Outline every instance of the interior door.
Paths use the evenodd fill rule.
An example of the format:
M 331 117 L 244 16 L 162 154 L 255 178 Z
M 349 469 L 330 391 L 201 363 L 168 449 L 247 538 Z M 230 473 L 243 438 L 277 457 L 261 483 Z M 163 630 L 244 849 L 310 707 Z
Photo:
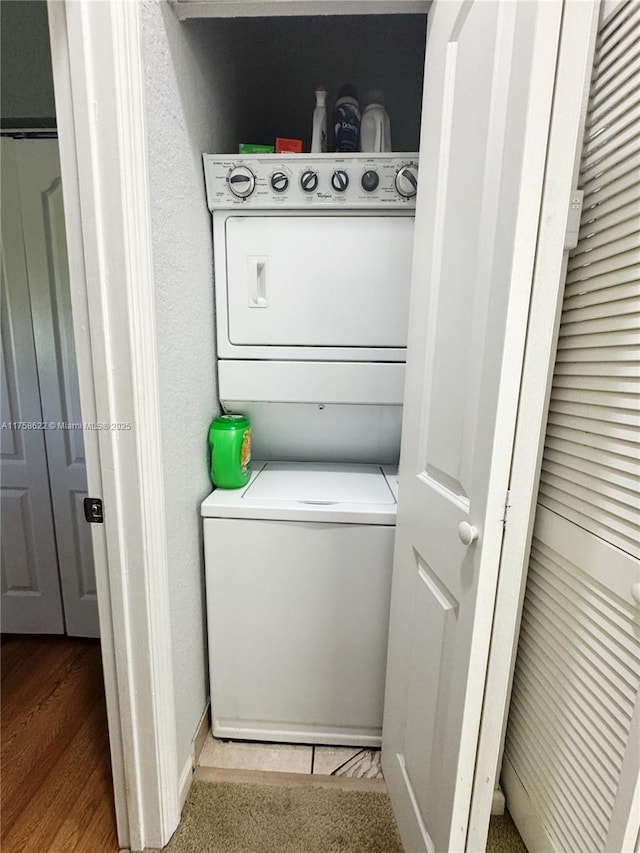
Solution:
M 64 633 L 61 595 L 57 564 L 56 545 L 49 489 L 44 434 L 40 426 L 42 418 L 23 235 L 14 140 L 3 140 L 1 145 L 2 179 L 1 275 L 2 279 L 2 384 L 1 475 L 2 605 L 2 631 Z
M 640 289 L 638 282 L 640 254 L 640 135 L 636 124 L 640 97 L 640 4 L 623 2 L 601 6 L 578 180 L 584 198 L 580 226 L 563 281 L 563 299 L 519 641 L 501 777 L 513 817 L 527 846 L 535 850 L 632 851 L 640 828 L 640 512 Z
M 3 631 L 32 633 L 65 633 L 78 636 L 99 636 L 94 566 L 89 524 L 84 519 L 83 500 L 87 493 L 82 418 L 80 408 L 73 330 L 58 146 L 56 139 L 2 140 L 3 346 L 2 513 L 3 534 L 2 601 Z
M 48 426 L 44 432 L 67 634 L 77 636 L 99 636 L 96 589 L 90 526 L 84 518 L 83 500 L 87 495 L 87 480 L 73 328 L 62 187 L 57 139 L 35 139 L 16 142 L 16 151 L 24 240 L 43 419 Z
M 407 372 L 383 739 L 383 767 L 405 848 L 410 851 L 465 851 L 472 787 L 510 467 L 549 122 L 562 9 L 562 3 L 436 2 L 429 16 Z

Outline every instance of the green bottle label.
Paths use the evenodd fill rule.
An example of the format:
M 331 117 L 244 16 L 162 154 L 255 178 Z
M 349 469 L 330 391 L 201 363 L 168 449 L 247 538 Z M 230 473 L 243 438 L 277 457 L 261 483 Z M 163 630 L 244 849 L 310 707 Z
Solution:
M 240 453 L 240 466 L 242 473 L 246 475 L 249 470 L 249 464 L 251 460 L 251 428 L 246 428 L 243 434 Z

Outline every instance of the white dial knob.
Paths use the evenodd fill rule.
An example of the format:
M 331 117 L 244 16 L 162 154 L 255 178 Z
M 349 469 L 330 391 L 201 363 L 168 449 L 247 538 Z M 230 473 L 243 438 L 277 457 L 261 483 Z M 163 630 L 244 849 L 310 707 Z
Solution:
M 255 176 L 251 170 L 245 166 L 237 166 L 232 169 L 228 176 L 228 182 L 229 188 L 233 195 L 239 198 L 248 198 L 253 192 L 255 188 Z
M 317 172 L 311 169 L 307 169 L 302 174 L 300 180 L 300 186 L 304 192 L 311 193 L 317 189 L 319 181 Z
M 282 193 L 286 191 L 289 185 L 289 176 L 283 171 L 276 171 L 271 175 L 270 183 L 273 190 L 278 193 Z
M 347 172 L 341 168 L 333 172 L 331 180 L 332 188 L 337 192 L 345 192 L 349 184 L 349 178 Z
M 478 528 L 469 524 L 466 522 L 461 522 L 458 527 L 458 534 L 461 541 L 464 545 L 468 546 L 478 539 L 479 533 Z
M 398 193 L 405 198 L 411 198 L 415 196 L 417 192 L 418 174 L 418 169 L 417 165 L 411 164 L 406 164 L 399 169 L 396 175 L 395 182 L 395 186 Z

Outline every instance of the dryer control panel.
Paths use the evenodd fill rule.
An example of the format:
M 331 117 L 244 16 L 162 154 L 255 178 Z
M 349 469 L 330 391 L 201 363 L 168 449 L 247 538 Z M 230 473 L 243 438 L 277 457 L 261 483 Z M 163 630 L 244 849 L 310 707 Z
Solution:
M 418 155 L 414 153 L 395 153 L 391 154 L 299 154 L 254 156 L 250 155 L 203 155 L 208 206 L 211 211 L 216 210 L 243 207 L 258 209 L 296 208 L 301 209 L 379 208 L 414 209 L 418 185 Z

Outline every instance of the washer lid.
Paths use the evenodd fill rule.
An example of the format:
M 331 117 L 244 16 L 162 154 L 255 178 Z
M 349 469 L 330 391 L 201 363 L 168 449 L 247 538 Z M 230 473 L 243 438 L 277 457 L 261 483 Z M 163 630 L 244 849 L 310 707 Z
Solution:
M 254 501 L 291 501 L 321 505 L 343 503 L 372 504 L 395 504 L 395 499 L 380 466 L 330 463 L 323 464 L 283 463 L 272 462 L 266 464 L 243 494 L 243 499 Z
M 201 506 L 201 514 L 206 518 L 244 518 L 338 523 L 395 525 L 396 500 L 383 467 L 376 465 L 321 463 L 252 462 L 252 473 L 250 483 L 242 489 L 229 490 L 217 489 L 204 500 Z

